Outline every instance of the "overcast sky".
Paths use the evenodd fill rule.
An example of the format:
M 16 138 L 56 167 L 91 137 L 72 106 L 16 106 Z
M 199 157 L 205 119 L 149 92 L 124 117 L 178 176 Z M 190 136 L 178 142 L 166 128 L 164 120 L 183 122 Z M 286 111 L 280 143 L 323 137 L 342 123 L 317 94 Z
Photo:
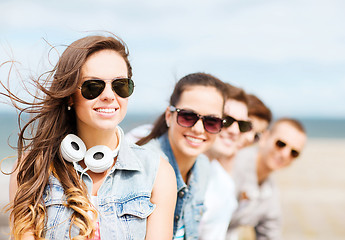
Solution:
M 13 58 L 22 63 L 23 68 L 28 68 L 36 73 L 49 66 L 48 61 L 49 44 L 61 46 L 68 44 L 79 38 L 104 30 L 112 32 L 124 39 L 130 49 L 130 58 L 134 72 L 133 78 L 136 85 L 135 92 L 130 100 L 128 112 L 161 112 L 166 107 L 175 82 L 186 74 L 199 71 L 212 74 L 227 82 L 243 88 L 248 92 L 256 94 L 272 109 L 274 116 L 288 116 L 345 117 L 345 1 L 341 0 L 178 0 L 171 1 L 157 0 L 81 0 L 37 1 L 0 0 L 0 62 Z M 56 54 L 51 53 L 51 61 L 55 64 Z M 5 109 L 4 105 L 0 105 L 0 109 Z M 5 76 L 2 69 L 1 78 Z M 60 47 L 61 53 L 64 48 Z

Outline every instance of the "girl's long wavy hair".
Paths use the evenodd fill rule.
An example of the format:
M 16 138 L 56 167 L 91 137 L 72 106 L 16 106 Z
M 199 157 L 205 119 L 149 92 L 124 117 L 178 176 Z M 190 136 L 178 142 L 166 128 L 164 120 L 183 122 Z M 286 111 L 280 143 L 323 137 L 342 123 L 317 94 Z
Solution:
M 17 180 L 18 189 L 13 200 L 8 207 L 11 221 L 11 233 L 14 239 L 21 239 L 24 233 L 32 232 L 36 240 L 44 238 L 44 229 L 47 216 L 46 208 L 43 198 L 44 189 L 48 183 L 49 177 L 52 173 L 60 182 L 64 190 L 66 199 L 66 207 L 73 209 L 71 220 L 71 228 L 73 224 L 80 229 L 79 235 L 73 239 L 84 239 L 94 235 L 93 223 L 87 212 L 91 210 L 95 213 L 88 198 L 88 193 L 85 184 L 81 181 L 72 164 L 64 160 L 59 151 L 60 143 L 67 134 L 72 133 L 76 134 L 76 116 L 73 109 L 68 111 L 68 101 L 77 89 L 82 67 L 90 55 L 101 50 L 113 50 L 122 56 L 127 65 L 129 79 L 132 75 L 131 66 L 128 59 L 129 52 L 125 43 L 116 36 L 88 36 L 74 42 L 66 48 L 53 69 L 32 80 L 38 91 L 35 95 L 35 102 L 25 101 L 17 97 L 1 82 L 6 91 L 0 94 L 9 98 L 14 106 L 19 110 L 18 120 L 20 123 L 23 113 L 30 113 L 30 120 L 20 129 L 17 146 L 18 157 L 15 171 L 18 171 Z M 23 105 L 27 107 L 18 106 Z
M 223 106 L 225 97 L 226 99 L 227 89 L 225 83 L 221 81 L 221 80 L 210 74 L 197 72 L 198 73 L 193 73 L 185 76 L 178 81 L 175 86 L 172 94 L 170 98 L 169 104 L 172 106 L 176 106 L 180 99 L 183 92 L 187 89 L 191 87 L 198 86 L 203 86 L 212 87 L 216 88 L 223 98 Z M 165 119 L 165 112 L 159 116 L 155 122 L 151 131 L 148 136 L 142 138 L 136 142 L 139 145 L 143 145 L 147 143 L 152 139 L 157 138 L 165 134 L 168 130 Z

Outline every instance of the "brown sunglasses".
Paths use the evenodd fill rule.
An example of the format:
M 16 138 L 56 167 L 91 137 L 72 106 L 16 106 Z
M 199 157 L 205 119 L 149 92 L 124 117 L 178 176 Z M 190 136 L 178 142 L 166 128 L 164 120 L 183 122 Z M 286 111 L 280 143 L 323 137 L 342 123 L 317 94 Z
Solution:
M 280 140 L 277 140 L 275 144 L 277 148 L 282 149 L 286 147 L 287 145 L 286 143 Z M 297 158 L 299 156 L 300 152 L 294 149 L 291 149 L 290 155 L 292 156 L 290 157 Z

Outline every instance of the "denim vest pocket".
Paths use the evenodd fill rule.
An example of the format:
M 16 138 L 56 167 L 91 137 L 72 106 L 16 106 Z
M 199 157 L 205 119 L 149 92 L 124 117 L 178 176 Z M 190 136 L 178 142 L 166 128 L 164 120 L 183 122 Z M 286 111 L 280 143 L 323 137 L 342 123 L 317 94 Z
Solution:
M 58 184 L 50 184 L 46 186 L 46 190 L 43 196 L 46 208 L 46 216 L 47 216 L 45 224 L 44 233 L 45 238 L 52 240 L 59 239 L 69 239 L 69 232 L 72 237 L 79 234 L 79 229 L 73 225 L 70 232 L 70 218 L 72 214 L 72 210 L 66 207 L 66 202 L 62 186 Z
M 136 194 L 132 197 L 127 197 L 123 199 L 117 199 L 114 205 L 119 223 L 118 225 L 119 231 L 121 231 L 123 235 L 122 239 L 145 239 L 147 223 L 147 219 L 154 210 L 156 206 L 150 202 L 150 197 L 146 194 L 140 195 Z
M 123 201 L 117 204 L 117 213 L 118 217 L 126 217 L 127 221 L 133 218 L 137 218 L 144 219 L 148 217 L 153 211 L 155 209 L 155 205 L 150 202 L 150 198 L 147 196 L 139 196 Z

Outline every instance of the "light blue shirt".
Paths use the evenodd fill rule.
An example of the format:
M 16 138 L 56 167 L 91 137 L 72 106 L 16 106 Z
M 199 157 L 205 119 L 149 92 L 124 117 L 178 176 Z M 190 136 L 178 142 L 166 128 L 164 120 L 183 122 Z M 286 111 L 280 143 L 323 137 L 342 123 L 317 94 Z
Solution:
M 145 239 L 147 218 L 155 210 L 155 205 L 150 202 L 151 194 L 158 170 L 160 158 L 159 154 L 152 151 L 133 144 L 129 144 L 124 140 L 121 144 L 117 160 L 98 191 L 97 197 L 99 222 L 101 239 L 108 240 L 106 239 L 118 240 L 131 239 L 135 240 L 140 239 Z M 60 182 L 54 176 L 50 176 L 49 183 L 45 189 L 44 196 L 44 200 L 47 210 L 47 220 L 45 226 L 45 238 L 52 240 L 56 240 L 69 239 L 70 218 L 73 212 L 72 209 L 65 207 L 66 202 L 63 188 Z M 92 180 L 86 172 L 82 177 L 88 189 L 90 196 L 92 189 Z M 79 229 L 73 225 L 71 229 L 71 236 L 73 237 L 79 234 Z M 81 166 L 77 165 L 77 170 L 80 174 L 83 170 Z

